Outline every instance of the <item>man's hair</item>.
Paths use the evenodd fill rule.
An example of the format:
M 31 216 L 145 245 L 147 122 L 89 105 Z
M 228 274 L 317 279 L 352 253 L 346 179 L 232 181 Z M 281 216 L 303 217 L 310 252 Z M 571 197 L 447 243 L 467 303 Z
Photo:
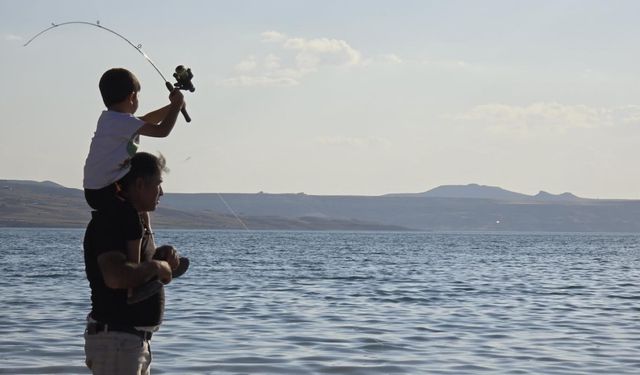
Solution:
M 108 108 L 126 99 L 131 93 L 140 91 L 141 87 L 139 82 L 135 76 L 129 71 L 123 68 L 113 68 L 106 71 L 102 76 L 99 83 L 99 87 L 104 104 Z
M 138 178 L 142 178 L 148 180 L 153 177 L 161 175 L 163 172 L 167 172 L 166 161 L 162 155 L 156 156 L 152 154 L 144 152 L 140 152 L 135 154 L 130 160 L 130 169 L 128 173 L 118 181 L 118 184 L 124 191 L 130 186 L 135 183 Z

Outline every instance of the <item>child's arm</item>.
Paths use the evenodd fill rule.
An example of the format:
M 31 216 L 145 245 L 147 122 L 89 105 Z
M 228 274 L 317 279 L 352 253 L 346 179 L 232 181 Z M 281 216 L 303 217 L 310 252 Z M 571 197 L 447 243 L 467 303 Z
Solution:
M 177 90 L 172 91 L 169 97 L 171 104 L 160 109 L 152 112 L 140 118 L 146 123 L 138 130 L 139 134 L 152 137 L 165 137 L 170 134 L 175 124 L 180 111 L 184 103 L 184 98 L 181 92 Z
M 171 106 L 171 104 L 167 105 L 154 111 L 150 112 L 143 116 L 139 117 L 139 119 L 140 119 L 146 123 L 157 125 L 166 117 L 168 113 Z

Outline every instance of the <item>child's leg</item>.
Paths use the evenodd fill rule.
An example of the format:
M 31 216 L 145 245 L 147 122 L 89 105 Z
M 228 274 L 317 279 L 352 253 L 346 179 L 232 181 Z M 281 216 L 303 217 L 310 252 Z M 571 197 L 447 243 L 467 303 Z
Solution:
M 127 240 L 127 262 L 135 264 L 140 264 L 140 254 L 141 238 L 136 240 Z M 128 288 L 128 297 L 131 297 L 133 290 L 132 288 Z
M 141 249 L 142 243 L 142 237 L 135 239 L 131 240 L 127 240 L 127 262 L 135 264 L 139 264 L 142 260 L 142 256 L 144 249 Z M 129 220 L 131 225 L 135 225 L 135 222 L 141 223 L 140 222 L 142 218 L 143 224 L 145 221 L 143 213 L 139 217 L 137 212 L 125 211 L 124 212 Z M 128 288 L 128 297 L 130 297 L 133 295 L 133 288 Z M 146 224 L 143 225 L 146 227 Z
M 127 243 L 127 260 L 128 262 L 136 264 L 140 263 L 140 253 L 141 239 L 136 239 L 138 240 L 128 240 Z
M 90 207 L 95 210 L 104 211 L 111 211 L 115 209 L 118 205 L 116 196 L 117 192 L 117 188 L 115 184 L 112 184 L 100 189 L 84 189 L 85 198 Z
M 150 222 L 150 217 L 149 212 L 144 212 L 140 214 L 141 219 L 146 232 L 150 234 L 149 237 L 149 241 L 150 241 L 147 245 L 151 250 L 155 250 L 156 246 Z M 147 250 L 148 249 L 142 249 L 143 252 Z
M 143 228 L 143 237 L 144 239 L 139 242 L 141 247 L 140 252 L 142 260 L 148 260 L 152 258 L 152 254 L 155 252 L 156 246 L 150 224 L 150 216 L 148 212 L 143 212 L 139 214 L 139 220 L 142 224 Z M 164 285 L 156 279 L 155 279 L 135 288 L 128 290 L 128 303 L 130 304 L 139 302 L 157 293 Z

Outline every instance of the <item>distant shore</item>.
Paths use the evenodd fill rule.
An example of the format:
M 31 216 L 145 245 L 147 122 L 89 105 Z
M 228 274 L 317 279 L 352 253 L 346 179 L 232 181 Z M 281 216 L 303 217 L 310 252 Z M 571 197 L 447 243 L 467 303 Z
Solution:
M 153 213 L 154 227 L 180 229 L 241 229 L 268 230 L 422 231 L 503 231 L 526 232 L 640 232 L 640 200 L 599 200 L 579 198 L 569 193 L 554 195 L 542 192 L 534 196 L 515 193 L 498 188 L 471 184 L 462 186 L 443 186 L 424 193 L 410 194 L 391 194 L 383 196 L 318 196 L 302 194 L 193 194 L 167 193 L 162 197 L 157 211 Z M 84 228 L 90 218 L 90 209 L 84 200 L 82 190 L 67 188 L 52 182 L 0 180 L 0 227 Z

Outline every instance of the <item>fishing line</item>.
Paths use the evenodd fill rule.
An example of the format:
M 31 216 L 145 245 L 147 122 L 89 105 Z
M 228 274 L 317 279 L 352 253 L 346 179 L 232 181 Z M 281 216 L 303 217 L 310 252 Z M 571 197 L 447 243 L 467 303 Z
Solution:
M 55 28 L 62 26 L 73 24 L 79 24 L 92 26 L 109 32 L 119 37 L 128 43 L 132 47 L 142 55 L 152 66 L 155 70 L 160 76 L 164 82 L 168 82 L 168 81 L 152 60 L 149 57 L 142 49 L 142 44 L 135 45 L 128 39 L 119 33 L 113 30 L 108 28 L 101 25 L 99 21 L 95 23 L 83 21 L 71 21 L 58 24 L 52 22 L 51 26 L 41 31 L 34 36 L 26 42 L 23 47 L 29 46 L 28 45 L 43 34 Z
M 234 216 L 237 220 L 243 227 L 244 229 L 248 231 L 249 229 L 247 226 L 234 211 L 222 196 L 221 193 L 217 193 L 218 196 L 223 203 L 226 207 Z
M 104 30 L 112 34 L 117 36 L 126 42 L 143 56 L 160 76 L 168 89 L 171 91 L 175 88 L 186 89 L 193 92 L 195 89 L 191 83 L 192 75 L 190 69 L 186 69 L 179 65 L 174 76 L 179 81 L 174 86 L 169 82 L 151 59 L 142 49 L 142 44 L 135 45 L 127 38 L 121 34 L 109 28 L 101 26 L 99 20 L 94 23 L 83 21 L 71 21 L 57 24 L 51 22 L 51 26 L 41 31 L 35 35 L 22 46 L 26 47 L 36 39 L 42 35 L 53 29 L 63 26 L 75 24 L 91 26 Z M 220 193 L 216 193 L 228 211 L 232 213 L 232 214 L 245 230 L 250 230 L 239 216 L 235 212 L 225 200 Z M 186 121 L 190 122 L 191 120 L 184 107 L 183 107 L 181 112 L 184 116 Z M 188 72 L 189 76 L 185 78 L 184 75 Z
M 165 77 L 155 64 L 143 50 L 141 44 L 135 45 L 128 39 L 119 33 L 113 30 L 103 26 L 97 20 L 96 23 L 81 21 L 70 21 L 58 24 L 54 23 L 49 27 L 43 30 L 34 36 L 23 45 L 23 48 L 27 46 L 38 37 L 55 28 L 66 25 L 77 24 L 95 27 L 109 32 L 112 34 L 117 36 L 126 42 L 137 51 L 151 64 L 155 71 L 159 74 L 168 90 L 172 91 L 177 88 L 177 89 L 188 90 L 192 92 L 196 90 L 190 80 L 194 77 L 190 69 L 186 69 L 181 65 L 176 68 L 176 72 L 173 76 L 179 81 L 175 84 L 171 84 Z M 186 106 L 182 106 L 181 112 L 188 123 L 192 120 L 186 110 Z

